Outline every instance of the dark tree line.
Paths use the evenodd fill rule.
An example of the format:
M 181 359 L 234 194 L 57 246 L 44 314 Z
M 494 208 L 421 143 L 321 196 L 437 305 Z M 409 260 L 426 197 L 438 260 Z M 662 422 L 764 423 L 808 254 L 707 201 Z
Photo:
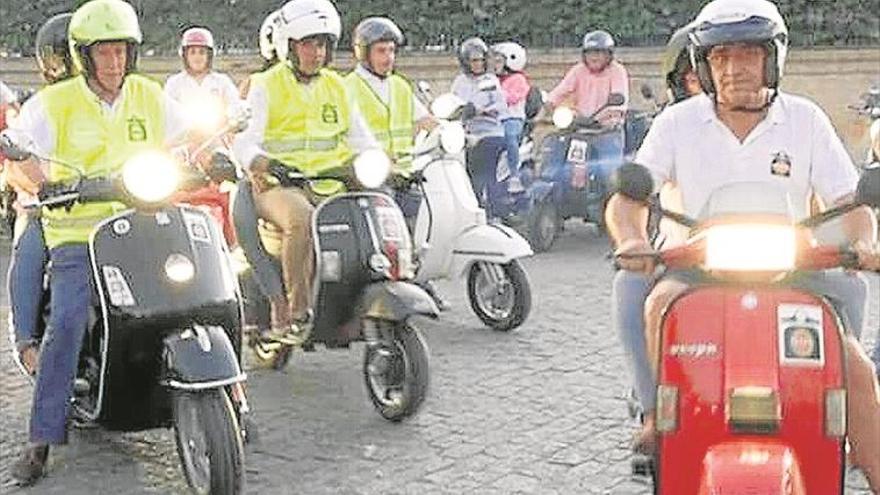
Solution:
M 472 35 L 481 35 L 490 40 L 515 39 L 531 47 L 558 47 L 575 46 L 586 31 L 601 28 L 609 31 L 625 46 L 655 45 L 663 43 L 675 29 L 692 18 L 706 0 L 337 0 L 345 30 L 340 46 L 348 47 L 348 33 L 358 20 L 369 15 L 387 15 L 401 25 L 407 36 L 409 45 L 417 49 L 428 46 L 449 47 Z M 256 46 L 257 30 L 265 15 L 282 4 L 281 0 L 130 0 L 141 16 L 146 48 L 169 54 L 176 49 L 177 37 L 181 30 L 193 24 L 204 25 L 214 30 L 219 43 L 225 50 L 253 50 Z M 777 0 L 778 4 L 789 25 L 794 45 L 880 45 L 880 0 Z M 74 8 L 84 0 L 1 0 L 0 5 L 0 48 L 27 53 L 31 51 L 35 32 L 48 16 Z

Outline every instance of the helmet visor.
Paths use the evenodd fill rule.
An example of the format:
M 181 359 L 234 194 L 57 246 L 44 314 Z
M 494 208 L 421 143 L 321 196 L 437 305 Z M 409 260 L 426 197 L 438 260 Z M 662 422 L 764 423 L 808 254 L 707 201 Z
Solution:
M 765 43 L 782 34 L 778 26 L 771 20 L 760 17 L 751 17 L 742 21 L 720 24 L 711 24 L 705 23 L 697 27 L 691 34 L 691 40 L 698 47 L 707 48 L 719 45 L 749 43 Z

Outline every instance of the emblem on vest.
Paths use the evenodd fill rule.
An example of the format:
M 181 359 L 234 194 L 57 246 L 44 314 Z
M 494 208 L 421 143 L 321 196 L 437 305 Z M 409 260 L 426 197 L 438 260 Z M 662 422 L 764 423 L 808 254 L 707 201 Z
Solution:
M 338 123 L 339 119 L 338 112 L 336 106 L 328 103 L 323 105 L 322 110 L 322 122 L 330 124 L 334 124 Z
M 142 142 L 147 140 L 147 130 L 145 124 L 145 119 L 134 117 L 127 119 L 128 131 L 128 140 L 131 142 Z
M 783 151 L 778 151 L 780 152 L 773 153 L 771 163 L 771 174 L 775 176 L 785 177 L 789 177 L 791 173 L 791 159 L 789 155 Z

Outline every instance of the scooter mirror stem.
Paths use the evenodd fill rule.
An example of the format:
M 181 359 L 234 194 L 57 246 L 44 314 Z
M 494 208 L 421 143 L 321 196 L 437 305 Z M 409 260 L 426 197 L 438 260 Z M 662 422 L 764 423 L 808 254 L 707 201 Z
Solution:
M 11 137 L 5 132 L 0 135 L 0 151 L 10 159 L 14 161 L 23 161 L 33 156 L 30 152 L 14 143 Z

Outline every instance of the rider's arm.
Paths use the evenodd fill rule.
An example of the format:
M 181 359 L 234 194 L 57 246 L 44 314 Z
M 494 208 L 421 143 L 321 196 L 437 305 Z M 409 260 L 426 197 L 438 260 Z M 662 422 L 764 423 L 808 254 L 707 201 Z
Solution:
M 51 155 L 55 149 L 55 133 L 49 122 L 42 100 L 38 94 L 25 102 L 18 117 L 9 122 L 9 128 L 4 132 L 16 145 L 42 156 Z M 36 194 L 48 175 L 48 167 L 33 158 L 20 162 L 11 162 L 8 179 L 11 186 L 18 190 L 32 194 Z
M 264 139 L 264 134 L 268 117 L 267 99 L 265 89 L 259 86 L 251 86 L 247 98 L 247 104 L 251 111 L 251 116 L 247 128 L 235 137 L 232 148 L 236 159 L 248 169 L 257 157 L 266 155 L 261 146 Z
M 430 131 L 437 125 L 437 121 L 419 98 L 413 93 L 413 116 L 414 132 L 417 132 L 422 129 Z
M 858 179 L 858 174 L 843 144 L 835 132 L 829 118 L 819 107 L 812 105 L 812 130 L 809 140 L 811 155 L 811 185 L 827 205 L 838 205 L 849 202 L 853 199 Z M 842 226 L 849 241 L 871 244 L 876 239 L 875 220 L 873 213 L 869 208 L 865 207 L 853 211 L 842 217 Z
M 629 79 L 628 74 L 624 66 L 617 61 L 613 61 L 608 69 L 610 72 L 610 89 L 609 93 L 621 93 L 624 97 L 624 104 L 619 106 L 611 107 L 602 112 L 598 119 L 603 125 L 610 126 L 616 125 L 623 122 L 625 114 L 629 101 Z
M 238 88 L 235 84 L 231 77 L 226 74 L 217 73 L 221 80 L 223 97 L 226 108 L 236 108 L 241 102 L 240 93 Z
M 350 103 L 350 119 L 349 128 L 346 136 L 350 147 L 357 153 L 361 153 L 368 150 L 382 148 L 370 130 L 359 109 L 353 99 Z
M 574 92 L 576 88 L 580 63 L 570 69 L 562 80 L 548 95 L 547 102 L 551 108 L 557 106 L 569 95 Z

